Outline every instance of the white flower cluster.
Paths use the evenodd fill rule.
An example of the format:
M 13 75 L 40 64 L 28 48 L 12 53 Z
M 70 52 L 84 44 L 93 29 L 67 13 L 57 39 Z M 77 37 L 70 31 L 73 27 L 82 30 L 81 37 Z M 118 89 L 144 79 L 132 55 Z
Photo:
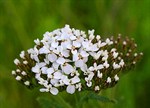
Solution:
M 94 30 L 90 30 L 88 31 L 88 35 L 86 35 L 84 31 L 73 29 L 75 28 L 70 28 L 68 24 L 64 28 L 58 29 L 51 32 L 46 32 L 42 40 L 38 39 L 34 41 L 37 44 L 32 48 L 27 51 L 27 52 L 32 60 L 34 61 L 34 65 L 31 69 L 32 73 L 34 73 L 36 81 L 43 87 L 39 89 L 42 92 L 50 92 L 54 95 L 58 94 L 60 89 L 62 88 L 66 89 L 67 93 L 73 94 L 76 90 L 81 91 L 83 86 L 85 86 L 88 88 L 94 88 L 95 91 L 99 91 L 101 89 L 100 82 L 96 83 L 92 81 L 96 79 L 98 77 L 98 81 L 103 79 L 106 84 L 111 84 L 112 81 L 116 81 L 116 83 L 119 79 L 117 73 L 112 76 L 107 75 L 103 75 L 105 71 L 106 70 L 110 68 L 111 69 L 115 70 L 123 68 L 125 64 L 119 53 L 116 48 L 113 47 L 114 41 L 108 38 L 104 41 L 102 41 L 100 36 L 99 35 L 95 36 L 94 34 Z M 21 59 L 25 59 L 25 53 L 23 50 L 20 55 Z M 19 59 L 15 59 L 14 62 L 17 65 L 21 64 L 20 63 Z M 17 75 L 15 80 L 21 80 L 22 78 L 23 77 Z M 27 65 L 29 61 L 28 60 L 24 60 L 22 64 Z M 30 85 L 30 81 L 24 81 L 25 86 L 26 85 Z M 112 46 L 110 50 L 104 48 L 109 47 L 107 46 Z M 11 72 L 14 76 L 17 73 L 14 71 Z M 26 76 L 26 72 L 22 72 L 22 75 Z

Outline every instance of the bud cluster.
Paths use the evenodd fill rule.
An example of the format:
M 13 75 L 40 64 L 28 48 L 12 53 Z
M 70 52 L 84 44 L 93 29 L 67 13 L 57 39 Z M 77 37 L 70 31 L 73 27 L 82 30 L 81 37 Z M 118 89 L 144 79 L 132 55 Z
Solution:
M 30 88 L 39 86 L 41 92 L 49 92 L 53 94 L 53 95 L 57 95 L 60 91 L 66 90 L 68 93 L 72 94 L 76 91 L 88 90 L 92 90 L 98 93 L 100 90 L 112 87 L 119 81 L 119 77 L 120 73 L 124 70 L 128 70 L 135 65 L 140 58 L 144 54 L 140 53 L 137 53 L 136 50 L 137 45 L 135 44 L 133 39 L 127 38 L 123 40 L 119 34 L 117 39 L 112 37 L 104 40 L 98 35 L 94 36 L 94 30 L 89 30 L 87 34 L 83 31 L 69 27 L 67 24 L 64 28 L 54 30 L 54 31 L 45 33 L 42 40 L 38 39 L 34 40 L 35 44 L 34 48 L 30 48 L 28 51 L 23 51 L 19 54 L 21 59 L 15 59 L 14 62 L 18 68 L 12 71 L 12 73 L 16 79 L 23 84 Z

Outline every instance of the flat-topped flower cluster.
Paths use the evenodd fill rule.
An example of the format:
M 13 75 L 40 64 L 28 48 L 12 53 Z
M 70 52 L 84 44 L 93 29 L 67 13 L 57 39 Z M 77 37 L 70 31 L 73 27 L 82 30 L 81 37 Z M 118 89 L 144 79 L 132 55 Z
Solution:
M 34 87 L 38 85 L 40 86 L 40 92 L 49 92 L 53 94 L 53 95 L 57 95 L 60 91 L 66 90 L 68 93 L 72 94 L 76 91 L 89 90 L 93 90 L 98 93 L 100 90 L 112 87 L 117 83 L 119 79 L 118 75 L 120 74 L 121 70 L 126 69 L 137 63 L 138 58 L 143 54 L 141 53 L 139 54 L 135 52 L 136 45 L 133 41 L 128 39 L 122 40 L 120 36 L 115 40 L 114 38 L 108 38 L 103 41 L 99 35 L 94 36 L 94 30 L 89 30 L 87 34 L 83 31 L 72 28 L 68 25 L 63 28 L 54 30 L 54 31 L 45 33 L 42 40 L 37 39 L 34 41 L 36 45 L 32 48 L 26 51 L 21 51 L 20 56 L 21 60 L 15 58 L 14 62 L 18 68 L 14 71 L 13 69 L 12 73 L 16 79 L 28 87 Z

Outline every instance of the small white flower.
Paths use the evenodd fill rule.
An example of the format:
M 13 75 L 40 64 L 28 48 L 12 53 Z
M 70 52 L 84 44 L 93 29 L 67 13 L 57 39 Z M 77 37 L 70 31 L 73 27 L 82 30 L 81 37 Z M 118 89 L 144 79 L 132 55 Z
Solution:
M 18 65 L 20 64 L 20 61 L 17 59 L 15 59 L 14 62 L 17 66 Z
M 99 86 L 95 86 L 94 90 L 97 91 L 101 90 L 100 89 Z
M 94 66 L 89 67 L 89 70 L 92 71 L 96 71 L 104 68 L 102 64 L 97 65 L 97 63 L 94 63 Z
M 44 78 L 39 78 L 38 81 L 40 82 L 37 82 L 41 85 L 43 85 L 48 88 L 49 88 L 48 81 L 43 79 Z
M 102 61 L 107 61 L 109 56 L 107 55 L 106 55 L 102 57 Z
M 88 79 L 85 81 L 89 80 L 88 81 L 93 79 L 93 78 L 95 74 L 93 72 L 89 72 Z
M 118 49 L 114 48 L 113 48 L 112 47 L 111 52 L 114 52 Z
M 119 76 L 118 78 L 117 73 L 114 77 L 115 81 L 118 81 L 119 80 Z
M 92 85 L 92 82 L 90 81 L 89 81 L 85 84 L 89 87 L 93 86 Z
M 16 71 L 13 70 L 12 73 L 12 75 L 16 75 Z
M 102 78 L 103 74 L 99 72 L 101 71 L 98 70 L 97 75 L 98 78 Z
M 69 85 L 70 83 L 70 81 L 67 76 L 63 75 L 62 75 L 61 79 L 62 81 L 65 85 Z
M 112 78 L 108 77 L 106 82 L 109 83 L 111 83 L 111 79 Z
M 123 41 L 123 45 L 126 45 L 128 43 L 125 41 Z
M 75 65 L 76 67 L 80 67 L 80 68 L 84 73 L 87 69 L 87 66 L 84 61 L 85 60 L 77 60 L 76 62 L 75 60 Z
M 102 51 L 97 51 L 99 52 L 90 52 L 90 55 L 96 60 L 98 60 L 102 53 Z
M 143 56 L 143 52 L 140 52 L 140 55 Z
M 113 44 L 113 40 L 112 42 L 108 37 L 106 40 L 106 44 L 110 45 Z
M 117 58 L 117 57 L 119 53 L 117 52 L 113 52 L 113 57 L 114 59 Z
M 28 63 L 29 62 L 25 60 L 24 62 L 23 60 L 23 64 L 27 65 Z
M 126 54 L 127 58 L 130 54 L 128 53 Z
M 21 72 L 20 69 L 17 69 L 16 72 L 20 73 Z
M 30 85 L 30 82 L 29 81 L 25 81 L 24 84 L 28 86 Z
M 68 85 L 66 89 L 67 92 L 71 94 L 73 94 L 75 91 L 75 86 L 73 85 Z
M 114 62 L 113 65 L 114 70 L 115 69 L 119 69 L 120 67 L 120 65 L 119 65 Z
M 16 79 L 16 80 L 20 81 L 22 79 L 21 76 L 17 76 Z
M 134 53 L 134 57 L 135 57 L 139 54 L 136 53 Z
M 95 30 L 94 29 L 92 30 L 88 30 L 88 34 L 90 35 L 94 35 Z
M 131 63 L 136 64 L 136 62 L 134 61 Z
M 106 60 L 103 64 L 104 67 L 107 68 L 110 66 Z
M 99 49 L 97 44 L 94 44 L 90 46 L 90 51 L 98 51 Z
M 101 37 L 99 36 L 101 35 L 97 35 L 96 37 L 97 41 L 99 41 Z
M 23 70 L 21 74 L 24 76 L 28 74 L 24 71 Z
M 93 35 L 89 35 L 89 40 L 93 40 L 95 36 Z
M 122 58 L 119 64 L 122 68 L 123 67 L 125 63 L 124 62 Z
M 25 51 L 21 51 L 20 56 L 22 59 L 25 59 Z
M 108 45 L 104 42 L 100 42 L 102 41 L 100 39 L 97 44 L 98 48 L 105 47 L 103 46 Z
M 38 39 L 34 40 L 34 41 L 36 45 L 40 45 L 40 41 L 41 40 Z
M 107 61 L 108 57 L 108 51 L 106 50 L 102 52 L 102 57 L 103 55 L 102 60 L 103 61 Z
M 81 83 L 77 83 L 79 84 L 76 84 L 75 88 L 79 90 L 77 91 L 81 91 L 82 86 Z
M 96 44 L 91 43 L 91 41 L 83 41 L 82 44 L 83 49 L 86 51 L 97 51 L 99 49 L 97 44 Z
M 42 88 L 41 87 L 40 92 L 49 92 L 49 89 L 47 88 Z

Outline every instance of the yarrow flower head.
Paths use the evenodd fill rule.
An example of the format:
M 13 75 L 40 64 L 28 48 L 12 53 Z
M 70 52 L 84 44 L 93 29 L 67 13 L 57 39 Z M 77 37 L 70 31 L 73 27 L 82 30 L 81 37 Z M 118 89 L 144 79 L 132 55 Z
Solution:
M 21 51 L 20 55 L 20 59 L 15 59 L 14 62 L 18 69 L 12 71 L 12 75 L 14 76 L 16 80 L 20 82 L 29 88 L 40 86 L 40 92 L 49 92 L 56 96 L 60 92 L 65 90 L 69 93 L 72 94 L 77 91 L 92 90 L 98 92 L 103 89 L 109 88 L 114 86 L 119 80 L 120 73 L 125 70 L 127 70 L 134 66 L 143 54 L 144 53 L 137 53 L 136 50 L 137 45 L 135 44 L 133 39 L 126 38 L 122 39 L 120 34 L 117 39 L 112 37 L 105 40 L 101 39 L 100 35 L 94 36 L 94 30 L 89 30 L 87 34 L 83 31 L 72 28 L 71 29 L 69 25 L 65 25 L 65 28 L 57 29 L 51 32 L 47 32 L 43 35 L 43 39 L 41 40 L 38 39 L 34 40 L 35 46 L 26 51 Z

